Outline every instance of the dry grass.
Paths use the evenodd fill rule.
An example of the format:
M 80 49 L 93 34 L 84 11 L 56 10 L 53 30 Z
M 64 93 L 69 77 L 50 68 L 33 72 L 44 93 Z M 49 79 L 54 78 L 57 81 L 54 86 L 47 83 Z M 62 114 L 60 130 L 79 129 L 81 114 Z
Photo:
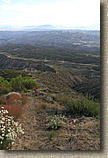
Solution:
M 6 100 L 7 104 L 7 105 L 11 105 L 17 103 L 19 101 L 20 101 L 19 104 L 21 102 L 22 98 L 20 95 L 14 94 L 12 94 L 8 96 Z
M 5 99 L 6 98 L 1 98 L 0 100 L 6 104 L 9 105 L 14 105 L 12 104 L 16 105 L 15 104 L 23 105 L 27 103 L 28 97 L 24 95 L 22 96 L 16 94 L 12 94 L 10 95 Z
M 44 110 L 48 108 L 57 108 L 59 110 L 63 109 L 65 107 L 63 107 L 58 104 L 53 104 L 41 101 L 42 102 L 38 101 L 37 102 L 37 110 L 40 111 L 41 109 L 45 109 Z
M 28 99 L 28 97 L 24 95 L 23 95 L 21 100 L 23 105 L 27 103 Z
M 18 104 L 14 104 L 10 106 L 6 105 L 5 104 L 5 109 L 8 110 L 8 114 L 9 116 L 13 116 L 14 118 L 14 120 L 16 120 L 21 117 L 21 116 L 23 112 L 23 108 Z
M 0 110 L 2 110 L 1 107 L 3 107 L 8 111 L 8 115 L 11 116 L 13 116 L 15 121 L 16 120 L 19 118 L 21 117 L 19 116 L 21 116 L 23 112 L 23 108 L 18 104 L 12 104 L 11 106 L 7 105 L 4 105 L 0 107 Z
M 8 110 L 9 113 L 8 114 L 9 116 L 13 116 L 14 118 L 14 120 L 16 120 L 21 117 L 21 116 L 23 112 L 23 106 L 22 105 L 26 104 L 28 99 L 28 97 L 23 95 L 24 96 L 21 96 L 16 94 L 12 94 L 10 95 L 6 98 L 4 98 L 0 96 L 1 105 L 0 110 L 3 105 L 7 111 Z

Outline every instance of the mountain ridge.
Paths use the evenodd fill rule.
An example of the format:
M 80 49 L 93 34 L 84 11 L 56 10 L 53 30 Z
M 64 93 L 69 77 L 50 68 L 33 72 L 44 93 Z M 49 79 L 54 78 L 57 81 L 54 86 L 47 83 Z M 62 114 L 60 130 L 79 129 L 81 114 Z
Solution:
M 56 25 L 44 24 L 46 25 L 34 25 L 20 26 L 5 25 L 0 25 L 0 30 L 8 31 L 8 30 L 12 31 L 16 30 L 15 31 L 19 30 L 26 31 L 31 31 L 29 30 L 34 31 L 32 30 L 36 31 L 39 31 L 44 30 L 42 31 L 49 30 L 98 30 L 99 32 L 99 29 L 95 29 L 92 27 L 88 28 L 90 27 L 79 26 L 73 27 L 69 26 L 71 27 L 68 26 Z

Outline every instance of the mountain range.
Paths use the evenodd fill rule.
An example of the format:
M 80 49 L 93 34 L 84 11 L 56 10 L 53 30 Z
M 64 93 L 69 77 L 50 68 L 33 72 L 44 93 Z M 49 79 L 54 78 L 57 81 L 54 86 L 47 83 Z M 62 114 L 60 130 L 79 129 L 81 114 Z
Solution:
M 58 30 L 74 30 L 72 29 L 77 30 L 94 30 L 93 27 L 89 27 L 91 28 L 81 26 L 77 27 L 78 26 L 74 27 L 70 27 L 57 25 L 53 26 L 53 25 L 48 24 L 46 25 L 38 25 L 24 26 L 21 27 L 9 25 L 0 25 L 0 30 L 3 31 L 21 31 L 19 30 L 24 31 L 43 31 Z

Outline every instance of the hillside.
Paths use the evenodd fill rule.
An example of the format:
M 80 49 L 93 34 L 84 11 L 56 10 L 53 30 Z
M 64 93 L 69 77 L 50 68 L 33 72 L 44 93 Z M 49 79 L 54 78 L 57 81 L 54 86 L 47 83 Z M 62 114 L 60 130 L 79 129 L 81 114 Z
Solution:
M 57 101 L 53 104 L 49 103 L 45 103 L 36 97 L 34 99 L 29 98 L 29 99 L 28 103 L 24 106 L 25 111 L 20 120 L 20 123 L 23 124 L 24 130 L 25 130 L 25 134 L 16 140 L 16 141 L 11 150 L 46 150 L 44 151 L 52 150 L 56 151 L 67 150 L 100 150 L 100 133 L 99 135 L 100 129 L 100 122 L 99 120 L 92 117 L 78 116 L 74 116 L 74 115 L 70 117 L 66 116 L 62 118 L 62 107 L 58 105 Z M 50 125 L 49 120 L 50 120 L 55 117 L 54 116 L 58 117 L 58 121 L 62 120 L 63 122 L 61 123 L 59 128 L 55 130 L 49 128 Z
M 80 94 L 73 90 L 72 86 L 83 83 L 80 78 L 74 76 L 70 79 L 68 75 L 65 75 L 65 78 L 63 78 L 63 74 L 60 75 L 53 72 L 33 72 L 31 73 L 12 70 L 0 70 L 1 76 L 3 77 L 0 81 L 0 87 L 3 87 L 0 90 L 0 94 L 2 94 L 0 100 L 0 105 L 4 104 L 6 108 L 11 108 L 10 114 L 17 118 L 18 123 L 22 124 L 24 131 L 24 135 L 19 135 L 14 144 L 10 150 L 100 150 L 100 113 L 99 107 L 100 105 L 98 101 L 92 101 L 88 96 L 84 97 Z M 8 92 L 14 91 L 18 92 L 23 96 L 20 98 L 12 93 L 9 98 L 8 96 L 6 101 L 5 95 L 10 96 L 6 93 L 10 93 Z M 27 77 L 30 76 L 30 78 Z
M 9 112 L 9 117 L 11 117 L 17 121 L 14 125 L 21 124 L 24 132 L 20 129 L 14 144 L 9 140 L 9 143 L 4 138 L 6 136 L 1 137 L 3 140 L 2 145 L 0 145 L 0 149 L 19 150 L 100 150 L 100 60 L 99 31 L 65 31 L 22 31 L 10 32 L 0 31 L 0 110 L 5 107 Z M 10 144 L 13 146 L 8 146 Z

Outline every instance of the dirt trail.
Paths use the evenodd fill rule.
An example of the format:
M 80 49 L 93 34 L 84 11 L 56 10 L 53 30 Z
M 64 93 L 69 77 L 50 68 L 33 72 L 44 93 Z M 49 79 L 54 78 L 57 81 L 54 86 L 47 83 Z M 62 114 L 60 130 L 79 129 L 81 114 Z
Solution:
M 29 96 L 29 100 L 27 104 L 25 105 L 24 106 L 24 112 L 20 120 L 18 121 L 23 125 L 24 131 L 24 135 L 21 135 L 20 138 L 17 139 L 14 145 L 11 150 L 39 150 L 40 146 L 40 142 L 39 142 L 38 138 L 41 138 L 42 134 L 43 135 L 41 126 L 43 125 L 43 121 L 45 120 L 41 115 L 39 118 L 39 115 L 37 120 L 36 117 L 36 104 L 35 100 L 30 97 Z M 40 133 L 39 131 L 40 129 Z

